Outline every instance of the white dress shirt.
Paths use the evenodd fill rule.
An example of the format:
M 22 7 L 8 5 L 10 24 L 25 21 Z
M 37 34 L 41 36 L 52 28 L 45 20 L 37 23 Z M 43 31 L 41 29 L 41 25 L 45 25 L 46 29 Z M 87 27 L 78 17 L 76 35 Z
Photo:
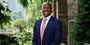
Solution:
M 49 21 L 51 16 L 49 16 L 45 18 L 48 20 L 46 20 L 45 27 L 45 29 Z M 41 23 L 40 32 L 41 32 L 42 25 L 45 17 L 44 16 Z

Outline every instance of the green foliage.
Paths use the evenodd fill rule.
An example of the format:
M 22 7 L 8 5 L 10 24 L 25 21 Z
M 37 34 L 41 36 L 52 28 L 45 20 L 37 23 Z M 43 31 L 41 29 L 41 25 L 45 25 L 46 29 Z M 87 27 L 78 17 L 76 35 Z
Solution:
M 18 25 L 20 25 L 24 28 L 22 29 L 25 30 L 28 28 L 28 24 L 26 20 L 22 19 L 19 19 L 15 20 L 13 24 L 12 23 L 13 28 L 18 29 L 14 26 Z
M 0 45 L 32 45 L 32 33 L 30 32 L 20 32 L 22 33 L 14 34 L 0 34 Z
M 76 45 L 83 45 L 83 43 L 90 43 L 90 9 L 89 11 L 90 7 L 89 4 L 90 6 L 90 0 L 78 0 L 79 11 L 76 15 L 75 13 L 76 20 L 73 27 L 70 32 L 70 35 L 72 39 L 72 43 Z
M 8 13 L 10 12 L 7 10 L 5 10 L 5 9 L 1 3 L 0 4 L 0 28 L 3 28 L 3 25 L 8 24 L 6 23 L 10 24 L 11 18 L 12 17 L 7 14 Z
M 90 6 L 90 1 L 88 0 L 78 0 L 78 6 L 80 11 L 85 10 L 86 13 L 90 13 L 90 8 L 89 4 Z
M 22 5 L 23 5 L 24 8 L 28 7 L 28 0 L 18 0 L 18 2 Z
M 0 45 L 7 45 L 14 44 L 18 44 L 16 40 L 15 41 L 16 37 L 10 37 L 10 35 L 8 34 L 0 34 Z
M 52 0 L 41 0 L 41 3 L 48 2 L 52 3 Z
M 20 45 L 32 45 L 32 34 L 29 32 L 23 32 L 21 33 L 13 35 L 18 38 L 16 38 L 16 39 L 19 44 Z
M 30 14 L 30 18 L 28 19 L 29 27 L 33 28 L 35 21 L 41 18 L 42 15 L 40 11 L 42 6 L 40 2 L 39 4 L 39 1 L 38 1 L 34 3 L 33 1 L 31 5 L 30 3 L 29 13 L 30 11 L 29 16 Z
M 18 2 L 22 5 L 23 5 L 24 8 L 27 8 L 29 4 L 29 3 L 33 3 L 34 1 L 34 3 L 38 1 L 40 2 L 38 3 L 42 3 L 41 4 L 48 1 L 48 2 L 52 3 L 52 0 L 18 0 Z

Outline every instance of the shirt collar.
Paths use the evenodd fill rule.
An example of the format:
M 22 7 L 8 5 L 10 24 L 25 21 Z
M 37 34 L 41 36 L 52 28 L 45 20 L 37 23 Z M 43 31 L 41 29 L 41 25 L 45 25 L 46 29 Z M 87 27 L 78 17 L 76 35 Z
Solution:
M 42 19 L 47 18 L 47 20 L 49 20 L 51 16 L 47 16 L 49 17 L 42 17 L 44 18 Z

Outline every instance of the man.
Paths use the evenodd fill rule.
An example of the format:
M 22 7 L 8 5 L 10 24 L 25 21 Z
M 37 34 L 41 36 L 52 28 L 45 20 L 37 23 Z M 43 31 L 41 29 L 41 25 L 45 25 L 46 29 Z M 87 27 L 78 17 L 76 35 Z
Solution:
M 42 8 L 43 18 L 35 22 L 33 34 L 33 45 L 60 45 L 62 32 L 61 21 L 51 16 L 50 16 L 52 9 L 51 4 L 49 2 L 45 2 L 45 4 L 44 2 Z

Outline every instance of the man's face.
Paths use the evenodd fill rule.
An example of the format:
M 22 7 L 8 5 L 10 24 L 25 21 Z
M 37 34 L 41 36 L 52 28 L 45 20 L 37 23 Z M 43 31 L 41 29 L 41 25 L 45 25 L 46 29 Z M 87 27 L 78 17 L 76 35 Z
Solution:
M 50 15 L 51 13 L 51 8 L 49 3 L 45 3 L 45 5 L 44 3 L 42 8 L 43 16 L 46 17 Z

